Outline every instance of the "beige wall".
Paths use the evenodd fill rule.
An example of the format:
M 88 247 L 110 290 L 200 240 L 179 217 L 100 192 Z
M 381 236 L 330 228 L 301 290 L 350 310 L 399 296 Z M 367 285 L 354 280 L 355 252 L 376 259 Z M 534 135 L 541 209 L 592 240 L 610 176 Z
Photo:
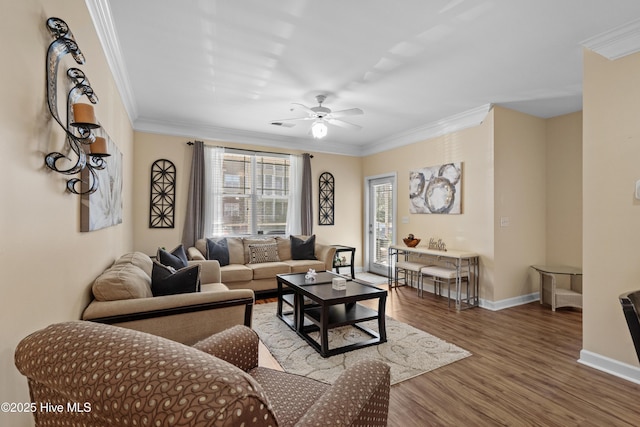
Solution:
M 134 236 L 135 248 L 151 255 L 156 253 L 158 246 L 170 248 L 177 246 L 181 241 L 187 197 L 192 148 L 186 144 L 189 138 L 136 132 L 135 137 L 135 157 L 136 161 L 134 185 Z M 331 244 L 342 244 L 356 247 L 357 260 L 356 265 L 361 266 L 362 217 L 361 213 L 362 197 L 361 181 L 362 171 L 362 159 L 355 157 L 316 153 L 311 152 L 315 156 L 312 160 L 314 219 L 314 232 L 319 242 Z M 177 171 L 176 208 L 175 229 L 149 229 L 149 204 L 150 170 L 152 163 L 161 158 L 169 159 L 175 164 Z M 333 226 L 318 226 L 318 178 L 323 171 L 333 173 L 335 180 L 335 222 Z M 256 150 L 284 152 L 270 147 L 250 146 L 230 143 L 204 142 L 208 144 Z
M 634 54 L 614 61 L 610 61 L 590 51 L 584 51 L 584 66 L 583 101 L 584 106 L 583 179 L 583 258 L 584 286 L 583 348 L 588 351 L 636 366 L 638 361 L 633 349 L 632 342 L 617 297 L 623 292 L 640 288 L 640 264 L 638 260 L 640 252 L 640 201 L 634 199 L 634 188 L 636 180 L 640 179 L 640 54 Z
M 546 199 L 545 188 L 546 125 L 545 120 L 507 109 L 495 107 L 495 133 L 494 137 L 495 171 L 494 188 L 495 217 L 493 223 L 495 230 L 495 287 L 492 300 L 499 301 L 530 294 L 537 291 L 537 283 L 533 279 L 529 265 L 545 262 L 545 246 L 546 224 L 545 217 Z
M 550 265 L 567 265 L 581 267 L 582 263 L 582 118 L 582 111 L 553 118 L 547 120 L 546 195 L 546 263 Z
M 483 124 L 472 128 L 365 157 L 363 167 L 363 178 L 384 174 L 397 173 L 398 202 L 397 211 L 397 243 L 402 243 L 401 238 L 411 233 L 423 240 L 423 245 L 431 237 L 442 238 L 448 248 L 475 251 L 481 255 L 481 298 L 490 298 L 493 291 L 493 205 L 493 112 L 490 112 Z M 462 182 L 462 215 L 409 214 L 409 171 L 421 168 L 450 162 L 462 162 L 463 175 Z M 407 217 L 410 223 L 402 223 L 402 217 Z
M 3 63 L 2 68 L 0 112 L 0 168 L 2 187 L 0 222 L 2 241 L 0 259 L 0 269 L 3 273 L 0 302 L 0 402 L 28 402 L 27 382 L 14 367 L 13 354 L 19 340 L 33 331 L 55 322 L 78 319 L 89 298 L 89 287 L 94 277 L 118 256 L 132 248 L 132 227 L 131 190 L 133 133 L 84 2 L 80 0 L 22 0 L 18 1 L 3 1 L 2 8 L 4 19 L 0 31 L 4 40 L 0 47 Z M 68 23 L 86 59 L 86 64 L 81 66 L 100 99 L 96 109 L 97 116 L 124 156 L 124 201 L 123 224 L 110 228 L 88 233 L 80 233 L 80 197 L 66 192 L 64 176 L 50 171 L 44 167 L 44 157 L 47 152 L 61 149 L 63 138 L 47 111 L 45 93 L 45 53 L 52 39 L 44 24 L 49 16 L 60 17 Z M 0 413 L 0 425 L 14 426 L 33 425 L 31 414 L 20 415 Z M 63 63 L 73 63 L 68 56 Z M 66 97 L 63 89 L 59 97 Z

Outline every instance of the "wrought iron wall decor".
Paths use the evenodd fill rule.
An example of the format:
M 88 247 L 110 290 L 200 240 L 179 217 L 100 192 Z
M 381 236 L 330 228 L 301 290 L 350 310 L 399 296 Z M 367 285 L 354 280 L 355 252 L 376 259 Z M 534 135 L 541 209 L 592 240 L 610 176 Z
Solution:
M 93 104 L 97 103 L 98 99 L 86 76 L 82 70 L 73 67 L 68 69 L 66 73 L 71 87 L 67 95 L 66 110 L 66 120 L 63 122 L 58 111 L 57 100 L 57 86 L 59 62 L 64 55 L 71 54 L 77 64 L 84 64 L 85 59 L 67 23 L 59 18 L 52 17 L 46 20 L 46 24 L 54 39 L 47 49 L 46 72 L 47 101 L 50 114 L 65 132 L 65 149 L 66 153 L 52 152 L 45 156 L 45 165 L 54 171 L 67 175 L 79 174 L 84 168 L 88 170 L 89 182 L 83 183 L 80 178 L 72 178 L 67 181 L 67 190 L 76 194 L 91 194 L 97 190 L 97 179 L 96 170 L 101 170 L 105 168 L 106 164 L 104 157 L 109 156 L 105 136 L 100 134 L 100 125 L 96 119 L 93 110 Z M 84 95 L 91 104 L 84 104 L 78 102 Z
M 334 199 L 335 183 L 334 176 L 328 172 L 323 172 L 319 178 L 319 225 L 334 225 Z
M 174 228 L 175 198 L 176 170 L 175 166 L 171 161 L 164 159 L 159 159 L 152 164 L 151 171 L 150 207 L 149 228 Z

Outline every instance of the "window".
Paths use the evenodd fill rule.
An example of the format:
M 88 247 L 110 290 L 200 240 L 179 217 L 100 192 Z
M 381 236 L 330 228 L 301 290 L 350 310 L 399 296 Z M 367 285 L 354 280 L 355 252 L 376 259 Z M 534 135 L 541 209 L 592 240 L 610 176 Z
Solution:
M 276 154 L 254 153 L 232 150 L 225 150 L 221 157 L 222 170 L 221 183 L 219 187 L 214 184 L 211 189 L 214 201 L 218 208 L 213 210 L 219 215 L 213 215 L 210 221 L 213 221 L 212 234 L 216 236 L 231 235 L 285 234 L 290 187 L 289 182 L 290 159 L 288 155 L 279 156 Z

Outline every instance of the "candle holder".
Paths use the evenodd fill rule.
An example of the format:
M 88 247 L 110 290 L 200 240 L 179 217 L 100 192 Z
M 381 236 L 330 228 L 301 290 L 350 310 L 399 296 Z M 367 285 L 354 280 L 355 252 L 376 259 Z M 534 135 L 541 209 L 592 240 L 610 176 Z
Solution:
M 47 51 L 46 71 L 47 89 L 47 103 L 51 115 L 65 133 L 65 153 L 57 152 L 51 152 L 45 156 L 45 164 L 52 170 L 67 175 L 76 175 L 85 168 L 89 170 L 89 182 L 85 190 L 81 190 L 82 182 L 80 178 L 72 178 L 67 181 L 67 190 L 75 194 L 92 194 L 98 189 L 98 177 L 96 171 L 104 169 L 106 165 L 104 158 L 109 155 L 106 151 L 106 142 L 103 137 L 98 137 L 94 134 L 100 127 L 93 111 L 93 104 L 98 103 L 98 98 L 83 71 L 77 68 L 69 68 L 66 73 L 71 87 L 67 95 L 66 112 L 66 120 L 63 122 L 58 111 L 57 95 L 58 89 L 57 85 L 59 62 L 64 55 L 70 54 L 78 64 L 84 64 L 85 59 L 66 22 L 58 18 L 52 17 L 46 20 L 46 24 L 54 39 Z M 89 147 L 101 138 L 104 144 L 93 154 Z M 84 96 L 92 104 L 85 104 L 77 102 Z

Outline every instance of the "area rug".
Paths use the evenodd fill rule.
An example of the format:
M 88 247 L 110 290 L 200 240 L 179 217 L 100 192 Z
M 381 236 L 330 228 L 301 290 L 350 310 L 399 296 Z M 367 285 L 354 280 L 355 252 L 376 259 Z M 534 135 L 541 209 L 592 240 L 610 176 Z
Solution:
M 379 275 L 366 272 L 360 272 L 356 273 L 356 279 L 361 280 L 369 283 L 375 285 L 387 284 L 388 282 L 388 278 L 384 276 Z
M 346 368 L 363 359 L 374 359 L 384 361 L 391 366 L 391 385 L 398 383 L 470 356 L 470 352 L 397 320 L 386 316 L 387 343 L 380 344 L 325 358 L 321 357 L 317 352 L 276 316 L 276 303 L 254 305 L 253 329 L 257 332 L 261 340 L 286 372 L 293 373 L 332 384 Z M 355 328 L 347 326 L 330 330 L 329 335 L 330 348 L 363 340 L 367 336 Z M 377 331 L 377 321 L 362 322 L 367 327 Z

